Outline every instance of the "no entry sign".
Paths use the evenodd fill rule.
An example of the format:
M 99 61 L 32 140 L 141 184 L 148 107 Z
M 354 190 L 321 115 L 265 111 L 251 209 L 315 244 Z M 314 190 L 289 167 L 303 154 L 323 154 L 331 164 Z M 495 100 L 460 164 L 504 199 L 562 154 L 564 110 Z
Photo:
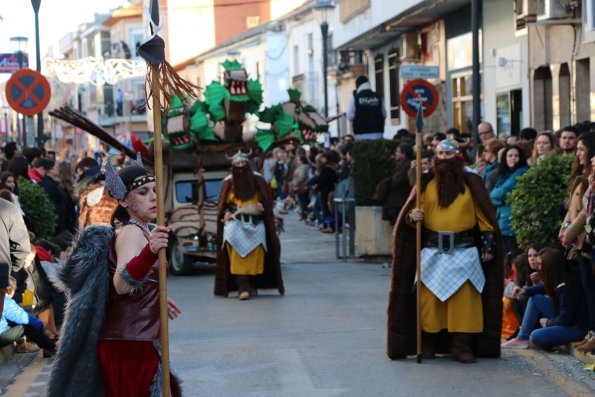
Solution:
M 46 78 L 39 72 L 28 69 L 21 69 L 13 74 L 6 84 L 5 92 L 7 100 L 12 109 L 26 116 L 32 116 L 43 111 L 48 104 L 51 96 L 50 87 Z
M 427 117 L 434 112 L 438 104 L 439 97 L 438 92 L 434 86 L 425 80 L 419 79 L 408 81 L 403 89 L 400 96 L 402 109 L 411 117 L 416 117 L 417 115 L 419 103 L 423 106 L 423 116 Z

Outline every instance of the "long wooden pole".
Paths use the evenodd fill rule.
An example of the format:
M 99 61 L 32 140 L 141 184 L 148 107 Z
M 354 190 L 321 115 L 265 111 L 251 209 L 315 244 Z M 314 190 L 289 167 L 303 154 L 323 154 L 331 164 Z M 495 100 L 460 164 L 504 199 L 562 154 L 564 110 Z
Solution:
M 416 222 L 416 325 L 417 359 L 418 364 L 422 362 L 422 341 L 421 318 L 421 258 L 420 258 L 422 238 L 422 222 Z M 423 106 L 420 99 L 419 103 L 416 124 L 417 131 L 416 136 L 416 208 L 421 208 L 421 164 L 423 120 Z
M 158 253 L 159 265 L 160 316 L 161 355 L 163 397 L 171 397 L 171 392 L 170 381 L 168 319 L 167 269 L 168 265 L 166 255 L 166 248 L 161 248 Z M 158 85 L 154 79 L 151 87 L 153 98 L 154 150 L 154 161 L 156 184 L 157 210 L 157 225 L 165 225 L 164 193 L 163 188 L 163 168 L 162 145 L 162 125 L 160 104 L 159 102 L 160 90 Z M 156 66 L 151 66 L 153 76 L 158 76 L 159 72 Z

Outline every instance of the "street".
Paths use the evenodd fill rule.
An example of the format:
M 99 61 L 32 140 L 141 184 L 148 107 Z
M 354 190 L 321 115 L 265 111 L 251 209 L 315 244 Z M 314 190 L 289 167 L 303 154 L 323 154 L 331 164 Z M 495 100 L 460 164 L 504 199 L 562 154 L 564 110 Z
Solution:
M 231 396 L 294 397 L 371 396 L 375 397 L 417 395 L 442 396 L 582 396 L 595 394 L 595 374 L 582 370 L 582 364 L 568 354 L 531 351 L 504 351 L 501 359 L 479 359 L 476 365 L 465 365 L 443 358 L 416 363 L 414 358 L 401 361 L 390 361 L 385 354 L 387 289 L 390 277 L 389 258 L 369 260 L 353 259 L 343 262 L 335 258 L 334 235 L 326 235 L 294 220 L 294 213 L 285 216 L 286 232 L 282 234 L 282 259 L 286 293 L 283 297 L 272 291 L 265 291 L 255 298 L 241 302 L 234 296 L 226 299 L 213 297 L 213 267 L 198 265 L 190 276 L 170 278 L 169 293 L 182 308 L 182 317 L 170 323 L 170 350 L 172 367 L 182 380 L 185 396 L 226 397 Z M 9 386 L 5 396 L 43 396 L 52 360 L 43 359 L 40 352 L 32 362 Z

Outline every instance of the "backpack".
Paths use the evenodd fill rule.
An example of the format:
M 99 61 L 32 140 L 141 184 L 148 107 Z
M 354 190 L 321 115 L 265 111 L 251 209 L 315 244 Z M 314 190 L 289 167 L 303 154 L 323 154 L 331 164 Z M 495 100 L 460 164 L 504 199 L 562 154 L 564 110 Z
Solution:
M 283 180 L 285 175 L 285 163 L 282 161 L 278 161 L 275 163 L 275 167 L 273 173 L 277 181 Z

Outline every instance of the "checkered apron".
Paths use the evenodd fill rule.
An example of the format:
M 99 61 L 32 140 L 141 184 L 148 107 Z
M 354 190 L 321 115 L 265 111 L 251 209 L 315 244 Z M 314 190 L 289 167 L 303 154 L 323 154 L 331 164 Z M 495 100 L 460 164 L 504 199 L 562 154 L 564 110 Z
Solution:
M 423 248 L 421 252 L 421 271 L 422 275 L 421 280 L 426 287 L 438 298 L 443 302 L 448 299 L 468 280 L 472 283 L 479 293 L 481 293 L 485 284 L 485 277 L 481 265 L 478 251 L 476 247 L 470 247 L 468 248 L 454 248 L 451 253 L 443 253 L 437 248 Z
M 244 221 L 240 215 L 237 219 L 233 219 L 227 222 L 224 227 L 223 242 L 223 247 L 226 242 L 232 246 L 236 251 L 243 258 L 252 252 L 258 245 L 262 244 L 266 252 L 267 251 L 266 238 L 266 231 L 264 221 L 259 221 L 256 225 L 251 221 Z

